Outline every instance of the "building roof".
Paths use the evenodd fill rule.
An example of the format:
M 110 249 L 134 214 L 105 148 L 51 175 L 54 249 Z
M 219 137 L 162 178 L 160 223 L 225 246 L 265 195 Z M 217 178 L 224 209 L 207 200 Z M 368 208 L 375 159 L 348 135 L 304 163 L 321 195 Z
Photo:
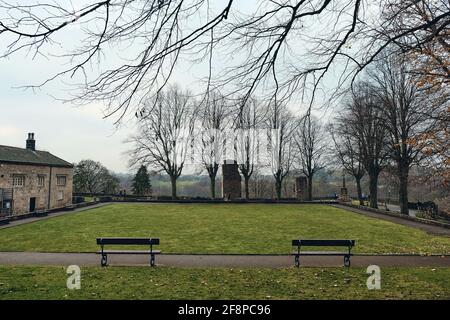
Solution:
M 62 159 L 57 157 L 46 151 L 40 151 L 0 145 L 0 163 L 13 163 L 17 164 L 38 165 L 73 168 L 73 164 L 70 163 Z

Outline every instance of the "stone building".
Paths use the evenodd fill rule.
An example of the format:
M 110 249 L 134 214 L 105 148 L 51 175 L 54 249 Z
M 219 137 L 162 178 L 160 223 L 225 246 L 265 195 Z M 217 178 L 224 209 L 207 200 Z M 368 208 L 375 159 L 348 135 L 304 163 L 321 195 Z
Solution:
M 225 200 L 241 198 L 241 177 L 239 173 L 238 166 L 237 162 L 235 161 L 226 160 L 222 166 L 222 193 Z
M 30 212 L 60 208 L 70 205 L 72 201 L 73 175 L 73 165 L 45 151 L 39 151 L 35 149 L 34 133 L 30 133 L 26 142 L 26 149 L 0 145 L 0 214 L 4 215 L 11 214 L 16 215 Z

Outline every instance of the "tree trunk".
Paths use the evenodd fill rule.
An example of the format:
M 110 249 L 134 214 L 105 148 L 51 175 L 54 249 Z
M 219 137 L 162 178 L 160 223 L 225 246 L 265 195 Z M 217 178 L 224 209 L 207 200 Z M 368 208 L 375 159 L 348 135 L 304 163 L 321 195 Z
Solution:
M 308 201 L 312 201 L 312 176 L 311 176 L 307 178 L 308 186 Z
M 373 208 L 378 209 L 378 199 L 377 195 L 378 179 L 378 174 L 373 174 L 369 176 L 369 183 L 370 203 L 370 207 Z
M 361 182 L 361 178 L 355 178 L 357 187 L 357 193 L 359 201 L 359 203 L 362 207 L 364 204 L 364 202 L 362 198 L 362 193 Z
M 211 198 L 214 199 L 215 199 L 216 195 L 216 191 L 215 189 L 216 185 L 215 181 L 216 183 L 216 177 L 215 175 L 211 175 L 210 178 L 210 182 Z
M 246 176 L 244 178 L 245 197 L 248 201 L 249 197 L 249 183 L 250 177 Z
M 399 202 L 400 210 L 401 214 L 409 215 L 408 202 L 408 179 L 409 169 L 407 165 L 402 165 L 401 163 L 398 167 L 399 177 Z
M 278 179 L 276 181 L 276 190 L 277 200 L 281 200 L 282 183 L 282 181 Z
M 175 177 L 171 177 L 171 182 L 172 196 L 172 200 L 176 200 L 177 198 L 177 189 L 176 184 L 177 178 Z

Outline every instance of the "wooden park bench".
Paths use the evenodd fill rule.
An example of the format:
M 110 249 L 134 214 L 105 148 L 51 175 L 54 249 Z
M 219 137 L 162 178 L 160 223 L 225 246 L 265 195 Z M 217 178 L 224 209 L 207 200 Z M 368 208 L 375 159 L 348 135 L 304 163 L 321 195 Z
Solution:
M 160 241 L 159 238 L 97 238 L 97 244 L 101 246 L 101 251 L 96 252 L 101 255 L 101 265 L 102 267 L 107 265 L 107 254 L 146 254 L 150 255 L 150 265 L 153 266 L 155 265 L 155 255 L 162 252 L 158 250 L 153 250 L 153 245 L 159 245 Z M 144 245 L 149 246 L 149 250 L 105 250 L 104 247 L 106 245 Z
M 344 256 L 344 266 L 350 267 L 350 258 L 353 254 L 351 252 L 352 247 L 355 245 L 355 240 L 292 240 L 292 246 L 298 248 L 293 254 L 295 257 L 295 266 L 298 267 L 300 266 L 300 256 Z M 301 246 L 306 247 L 347 247 L 348 251 L 301 251 Z

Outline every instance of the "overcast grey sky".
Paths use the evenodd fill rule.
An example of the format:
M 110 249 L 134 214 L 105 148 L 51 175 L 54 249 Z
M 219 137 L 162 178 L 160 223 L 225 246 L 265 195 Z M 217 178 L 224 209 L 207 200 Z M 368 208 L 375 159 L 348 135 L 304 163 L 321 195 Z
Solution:
M 0 59 L 0 115 L 1 119 L 0 128 L 0 144 L 21 147 L 25 147 L 25 141 L 28 132 L 34 132 L 37 142 L 37 149 L 46 150 L 70 162 L 77 162 L 83 159 L 92 159 L 100 162 L 110 169 L 116 172 L 128 172 L 128 158 L 124 153 L 131 147 L 123 141 L 134 132 L 134 119 L 130 114 L 117 129 L 113 124 L 114 118 L 103 119 L 103 105 L 95 104 L 81 107 L 58 101 L 52 97 L 66 98 L 65 90 L 69 87 L 60 80 L 52 82 L 36 92 L 29 90 L 18 89 L 13 87 L 39 83 L 66 67 L 61 64 L 59 59 L 50 57 L 46 58 L 37 56 L 35 60 L 21 52 L 6 59 Z M 191 90 L 197 85 L 197 74 L 203 73 L 202 66 L 191 67 L 189 61 L 184 61 L 179 70 L 175 74 L 173 81 Z M 70 33 L 63 33 L 61 44 L 51 47 L 51 54 L 61 53 L 71 45 L 77 45 L 77 29 L 71 27 Z M 255 1 L 241 1 L 239 3 L 240 8 L 252 8 Z
M 24 147 L 28 132 L 35 132 L 36 148 L 40 150 L 46 150 L 67 161 L 75 163 L 83 159 L 91 159 L 99 161 L 112 171 L 125 173 L 129 171 L 126 151 L 130 149 L 131 145 L 123 142 L 135 131 L 135 119 L 132 112 L 125 117 L 118 127 L 113 124 L 117 117 L 113 117 L 104 119 L 104 106 L 97 104 L 82 106 L 60 101 L 59 99 L 67 99 L 70 95 L 65 91 L 70 87 L 60 80 L 56 80 L 38 90 L 18 88 L 23 86 L 37 84 L 62 70 L 63 66 L 58 63 L 58 59 L 46 59 L 38 57 L 33 60 L 23 54 L 18 54 L 5 59 L 0 59 L 0 119 L 0 145 Z M 173 80 L 184 88 L 192 88 L 196 86 L 197 79 L 187 63 L 182 66 L 184 72 L 177 73 Z
M 124 154 L 131 146 L 123 142 L 135 131 L 135 119 L 131 114 L 122 121 L 118 129 L 114 124 L 115 118 L 103 118 L 104 105 L 96 104 L 81 106 L 62 102 L 57 99 L 68 99 L 70 92 L 65 92 L 71 87 L 67 84 L 68 78 L 58 79 L 35 91 L 28 89 L 21 89 L 16 87 L 38 84 L 67 67 L 65 59 L 60 59 L 50 56 L 64 53 L 73 45 L 80 45 L 77 35 L 81 33 L 77 26 L 71 26 L 68 32 L 62 32 L 58 40 L 59 44 L 47 47 L 47 57 L 34 57 L 26 52 L 21 52 L 4 59 L 0 59 L 0 119 L 0 144 L 21 147 L 25 147 L 25 142 L 28 132 L 35 132 L 36 149 L 48 151 L 70 162 L 75 163 L 83 159 L 91 159 L 99 161 L 109 169 L 118 172 L 128 172 L 128 157 Z M 185 73 L 182 77 L 178 76 L 173 80 L 188 86 L 189 76 Z
M 88 158 L 101 162 L 110 169 L 119 172 L 127 172 L 127 158 L 122 154 L 128 147 L 121 142 L 131 133 L 131 127 L 124 127 L 116 130 L 112 123 L 112 119 L 102 119 L 101 106 L 95 105 L 79 107 L 57 101 L 50 95 L 52 90 L 58 92 L 58 83 L 53 84 L 51 90 L 46 88 L 35 93 L 29 90 L 25 91 L 14 87 L 28 84 L 32 81 L 43 80 L 39 77 L 42 66 L 31 61 L 23 60 L 19 56 L 6 60 L 0 60 L 0 99 L 0 144 L 20 147 L 24 147 L 28 132 L 34 132 L 38 149 L 48 151 L 70 162 L 76 162 Z
M 128 172 L 128 157 L 124 154 L 131 146 L 123 142 L 135 131 L 135 122 L 133 116 L 129 115 L 121 124 L 119 128 L 114 127 L 114 118 L 103 119 L 104 106 L 97 104 L 79 107 L 69 103 L 63 103 L 53 97 L 67 99 L 68 95 L 65 91 L 70 87 L 64 83 L 67 79 L 54 81 L 37 91 L 18 89 L 14 87 L 37 84 L 68 67 L 62 63 L 67 61 L 53 57 L 33 57 L 22 51 L 5 59 L 0 59 L 0 131 L 0 144 L 21 147 L 25 147 L 25 142 L 28 132 L 35 132 L 37 149 L 48 151 L 70 162 L 77 162 L 83 159 L 91 159 L 99 161 L 109 169 L 118 172 Z M 69 47 L 80 45 L 77 35 L 82 34 L 77 26 L 70 26 L 69 32 L 65 31 L 56 39 L 60 42 L 52 46 L 47 46 L 47 54 L 55 55 L 66 53 Z M 173 82 L 180 83 L 185 88 L 190 88 L 195 82 L 194 70 L 190 69 L 188 63 L 184 63 L 182 67 L 183 71 L 175 75 Z M 133 48 L 115 53 L 121 56 L 133 55 Z M 73 4 L 81 7 L 84 0 Z M 6 40 L 0 47 L 6 44 Z

